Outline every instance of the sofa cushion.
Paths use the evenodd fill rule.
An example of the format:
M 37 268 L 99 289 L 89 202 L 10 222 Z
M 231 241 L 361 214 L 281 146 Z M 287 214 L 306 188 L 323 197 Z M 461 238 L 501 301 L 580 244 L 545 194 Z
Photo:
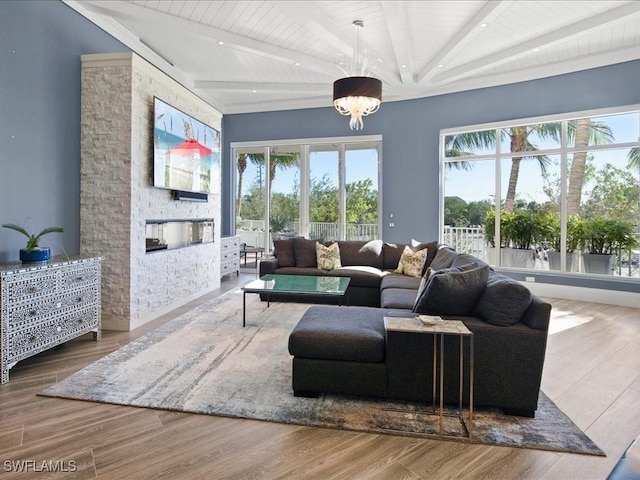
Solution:
M 475 313 L 484 320 L 494 325 L 503 326 L 512 325 L 519 322 L 524 313 L 528 308 L 532 300 L 532 295 L 529 289 L 507 276 L 491 272 L 488 278 L 485 290 L 478 300 L 475 309 Z
M 436 273 L 440 273 L 459 272 L 473 269 L 478 267 L 480 265 L 477 263 L 469 263 L 456 267 L 452 267 L 439 270 L 435 270 L 431 267 L 428 267 L 427 270 L 421 278 L 418 289 L 417 294 L 414 300 L 413 306 L 411 307 L 415 309 L 427 285 L 430 278 Z
M 406 244 L 396 243 L 389 243 L 385 242 L 383 245 L 383 268 L 389 270 L 395 270 L 397 267 L 401 256 Z
M 483 292 L 487 282 L 489 267 L 485 265 L 468 270 L 462 271 L 437 271 L 431 275 L 420 297 L 417 301 L 413 311 L 424 314 L 439 315 L 443 314 L 454 315 L 472 315 L 477 301 Z
M 423 276 L 429 266 L 435 270 L 439 270 L 451 267 L 456 258 L 459 254 L 450 248 L 445 246 L 443 246 L 437 250 L 436 254 L 431 264 L 423 268 Z
M 382 248 L 384 243 L 380 240 L 374 240 L 370 241 L 338 241 L 341 257 L 342 266 L 370 266 L 381 270 L 383 267 Z
M 487 263 L 472 255 L 464 253 L 458 253 L 450 267 L 457 267 L 471 264 L 484 265 L 488 265 Z
M 415 250 L 411 246 L 406 246 L 399 261 L 398 266 L 394 273 L 396 273 L 408 275 L 414 277 L 420 277 L 421 275 L 422 269 L 427 252 L 426 248 Z
M 332 270 L 341 267 L 340 252 L 337 241 L 328 246 L 325 246 L 317 242 L 315 245 L 316 251 L 316 256 L 318 268 L 325 270 Z
M 407 276 L 405 275 L 392 273 L 388 273 L 384 275 L 381 281 L 380 288 L 382 290 L 390 288 L 410 289 L 415 293 L 420 283 L 420 278 Z
M 278 260 L 278 267 L 292 267 L 296 266 L 296 264 L 293 246 L 293 239 L 289 238 L 290 239 L 281 239 L 273 241 L 274 245 L 274 255 Z
M 345 277 L 350 277 L 351 279 L 349 286 L 352 287 L 366 287 L 379 289 L 381 280 L 386 273 L 381 270 L 374 267 L 366 266 L 343 266 L 327 272 L 327 275 Z
M 382 308 L 403 309 L 411 309 L 413 306 L 416 298 L 415 294 L 415 290 L 413 290 L 402 288 L 387 288 L 380 293 L 380 304 Z
M 385 357 L 385 332 L 383 316 L 381 310 L 365 307 L 347 307 L 348 315 L 345 315 L 345 307 L 319 306 L 313 306 L 308 309 L 290 334 L 288 347 L 290 354 L 297 357 L 362 362 L 383 362 Z
M 293 248 L 296 262 L 295 267 L 317 267 L 316 252 L 315 245 L 317 240 L 311 240 L 297 237 L 292 239 L 293 241 Z

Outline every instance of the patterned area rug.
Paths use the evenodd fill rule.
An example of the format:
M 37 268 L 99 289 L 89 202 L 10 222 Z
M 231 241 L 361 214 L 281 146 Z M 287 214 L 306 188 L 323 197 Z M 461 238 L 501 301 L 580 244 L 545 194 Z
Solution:
M 39 395 L 214 415 L 245 418 L 300 425 L 437 439 L 437 418 L 429 413 L 432 405 L 330 395 L 314 399 L 294 397 L 291 387 L 291 359 L 287 349 L 288 335 L 309 305 L 294 303 L 272 303 L 269 308 L 254 295 L 247 295 L 247 326 L 242 329 L 242 293 L 238 289 L 204 304 L 157 329 L 43 391 Z M 534 419 L 507 416 L 493 410 L 475 410 L 474 415 L 474 439 L 453 438 L 465 442 L 596 455 L 605 455 L 556 405 L 541 392 L 538 412 Z M 446 416 L 445 433 L 462 436 L 462 426 L 457 417 Z

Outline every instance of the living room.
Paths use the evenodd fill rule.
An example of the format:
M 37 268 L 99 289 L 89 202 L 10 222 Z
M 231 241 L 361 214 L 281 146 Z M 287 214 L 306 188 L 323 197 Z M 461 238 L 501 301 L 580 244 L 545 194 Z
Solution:
M 62 2 L 2 2 L 0 6 L 2 54 L 3 105 L 0 116 L 6 140 L 0 183 L 3 196 L 0 212 L 2 223 L 32 220 L 34 228 L 56 225 L 64 226 L 65 233 L 49 240 L 54 253 L 78 254 L 81 249 L 81 55 L 105 53 L 128 53 L 130 49 Z M 394 214 L 394 228 L 383 224 L 382 237 L 388 242 L 405 242 L 412 238 L 428 241 L 439 237 L 439 140 L 442 129 L 575 112 L 632 107 L 638 104 L 637 83 L 640 60 L 632 60 L 592 69 L 511 84 L 409 100 L 384 102 L 379 112 L 365 119 L 365 134 L 383 136 L 382 189 L 384 193 L 382 219 Z M 519 466 L 507 471 L 539 479 L 555 459 L 539 452 L 522 452 L 444 442 L 423 444 L 407 438 L 387 438 L 288 426 L 220 418 L 214 420 L 166 413 L 158 417 L 145 410 L 101 405 L 90 413 L 112 416 L 109 427 L 130 442 L 137 432 L 149 431 L 158 421 L 169 427 L 166 434 L 146 451 L 141 445 L 136 453 L 140 460 L 152 457 L 178 476 L 183 465 L 203 462 L 209 443 L 231 463 L 243 463 L 243 454 L 232 451 L 241 444 L 256 458 L 254 466 L 266 461 L 260 450 L 276 457 L 279 447 L 295 460 L 296 446 L 304 445 L 306 452 L 323 452 L 326 461 L 335 461 L 335 470 L 322 472 L 327 477 L 349 471 L 352 456 L 359 455 L 361 469 L 373 452 L 388 459 L 387 477 L 413 457 L 434 455 L 446 476 L 454 477 L 456 455 L 465 463 L 480 454 L 487 469 L 475 478 L 517 462 Z M 348 130 L 347 120 L 328 107 L 223 115 L 221 223 L 216 234 L 234 234 L 232 143 L 355 136 L 359 133 Z M 603 414 L 598 429 L 621 428 L 634 438 L 640 428 L 632 412 L 638 399 L 638 379 L 626 382 L 637 366 L 638 359 L 621 362 L 618 352 L 613 362 L 604 362 L 591 379 L 592 390 L 585 387 L 584 396 L 600 398 L 596 377 L 622 400 Z M 7 414 L 17 413 L 22 423 L 42 425 L 42 437 L 52 433 L 46 428 L 54 420 L 55 412 L 28 420 L 17 402 L 25 402 L 24 390 L 35 394 L 52 375 L 58 375 L 60 360 L 48 354 L 35 378 L 2 386 L 3 404 Z M 607 325 L 616 332 L 616 318 L 623 318 L 623 331 L 635 339 L 640 331 L 632 320 L 638 310 L 602 304 L 594 311 L 593 304 L 584 304 L 595 325 Z M 94 360 L 161 322 L 162 316 L 136 331 L 115 334 L 93 346 L 72 342 L 63 348 L 76 348 Z M 583 288 L 585 297 L 594 301 L 623 289 L 630 294 L 640 293 L 639 282 L 597 282 L 597 288 Z M 17 234 L 0 229 L 0 262 L 15 261 L 22 241 Z M 175 435 L 189 437 L 178 449 L 182 458 L 173 458 L 161 444 L 170 437 L 173 423 Z M 20 430 L 14 421 L 7 421 L 6 447 L 15 447 Z M 556 364 L 571 370 L 588 355 L 556 357 Z M 186 294 L 179 311 L 188 309 L 195 294 L 216 295 L 218 284 L 211 284 L 210 292 L 196 291 Z M 121 462 L 128 453 L 104 446 L 105 461 Z M 225 278 L 220 288 L 229 291 L 253 276 Z M 38 446 L 53 453 L 62 451 L 62 436 L 50 444 Z M 557 479 L 582 462 L 580 457 L 558 469 Z M 65 432 L 80 452 L 81 436 L 77 430 Z M 93 463 L 87 451 L 76 457 L 67 451 L 64 457 Z M 599 478 L 613 467 L 612 454 L 599 469 Z M 51 399 L 38 397 L 30 403 L 35 410 Z M 16 379 L 38 367 L 28 362 L 25 370 L 16 372 Z M 624 446 L 614 442 L 618 459 L 629 442 L 625 436 Z M 590 281 L 567 281 L 563 284 L 579 287 Z M 603 343 L 595 347 L 601 353 L 615 346 Z M 605 379 L 621 379 L 622 387 L 609 385 Z M 575 344 L 584 337 L 561 337 Z M 400 462 L 389 451 L 403 451 Z M 67 357 L 67 369 L 74 370 L 74 361 Z M 562 310 L 568 299 L 553 305 Z M 75 403 L 79 416 L 86 407 Z M 524 280 L 525 274 L 517 273 L 515 279 Z M 434 464 L 425 462 L 423 473 Z M 20 458 L 29 458 L 28 447 Z M 360 470 L 371 477 L 375 472 Z M 77 363 L 92 362 L 85 357 Z M 191 456 L 190 441 L 196 451 Z M 279 440 L 268 446 L 274 436 Z

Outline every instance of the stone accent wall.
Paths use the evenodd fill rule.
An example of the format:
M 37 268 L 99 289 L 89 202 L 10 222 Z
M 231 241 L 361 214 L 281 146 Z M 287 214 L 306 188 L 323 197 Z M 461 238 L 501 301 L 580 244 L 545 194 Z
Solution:
M 134 54 L 82 55 L 81 188 L 81 253 L 104 256 L 102 291 L 102 307 L 103 325 L 106 329 L 129 330 L 219 287 L 219 243 L 221 223 L 220 185 L 217 192 L 209 195 L 208 203 L 175 201 L 170 191 L 152 187 L 153 113 L 153 100 L 155 96 L 217 129 L 221 130 L 221 114 L 185 88 Z M 147 219 L 196 219 L 214 218 L 214 243 L 195 245 L 180 249 L 145 253 L 145 227 Z

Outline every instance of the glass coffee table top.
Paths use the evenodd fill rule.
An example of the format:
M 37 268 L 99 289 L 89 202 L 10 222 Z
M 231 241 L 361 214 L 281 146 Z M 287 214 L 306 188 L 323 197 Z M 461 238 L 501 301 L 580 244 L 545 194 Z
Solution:
M 346 277 L 320 276 L 288 275 L 267 274 L 258 279 L 247 284 L 241 289 L 248 293 L 291 293 L 321 295 L 325 294 L 330 295 L 344 295 L 350 282 L 350 278 Z

